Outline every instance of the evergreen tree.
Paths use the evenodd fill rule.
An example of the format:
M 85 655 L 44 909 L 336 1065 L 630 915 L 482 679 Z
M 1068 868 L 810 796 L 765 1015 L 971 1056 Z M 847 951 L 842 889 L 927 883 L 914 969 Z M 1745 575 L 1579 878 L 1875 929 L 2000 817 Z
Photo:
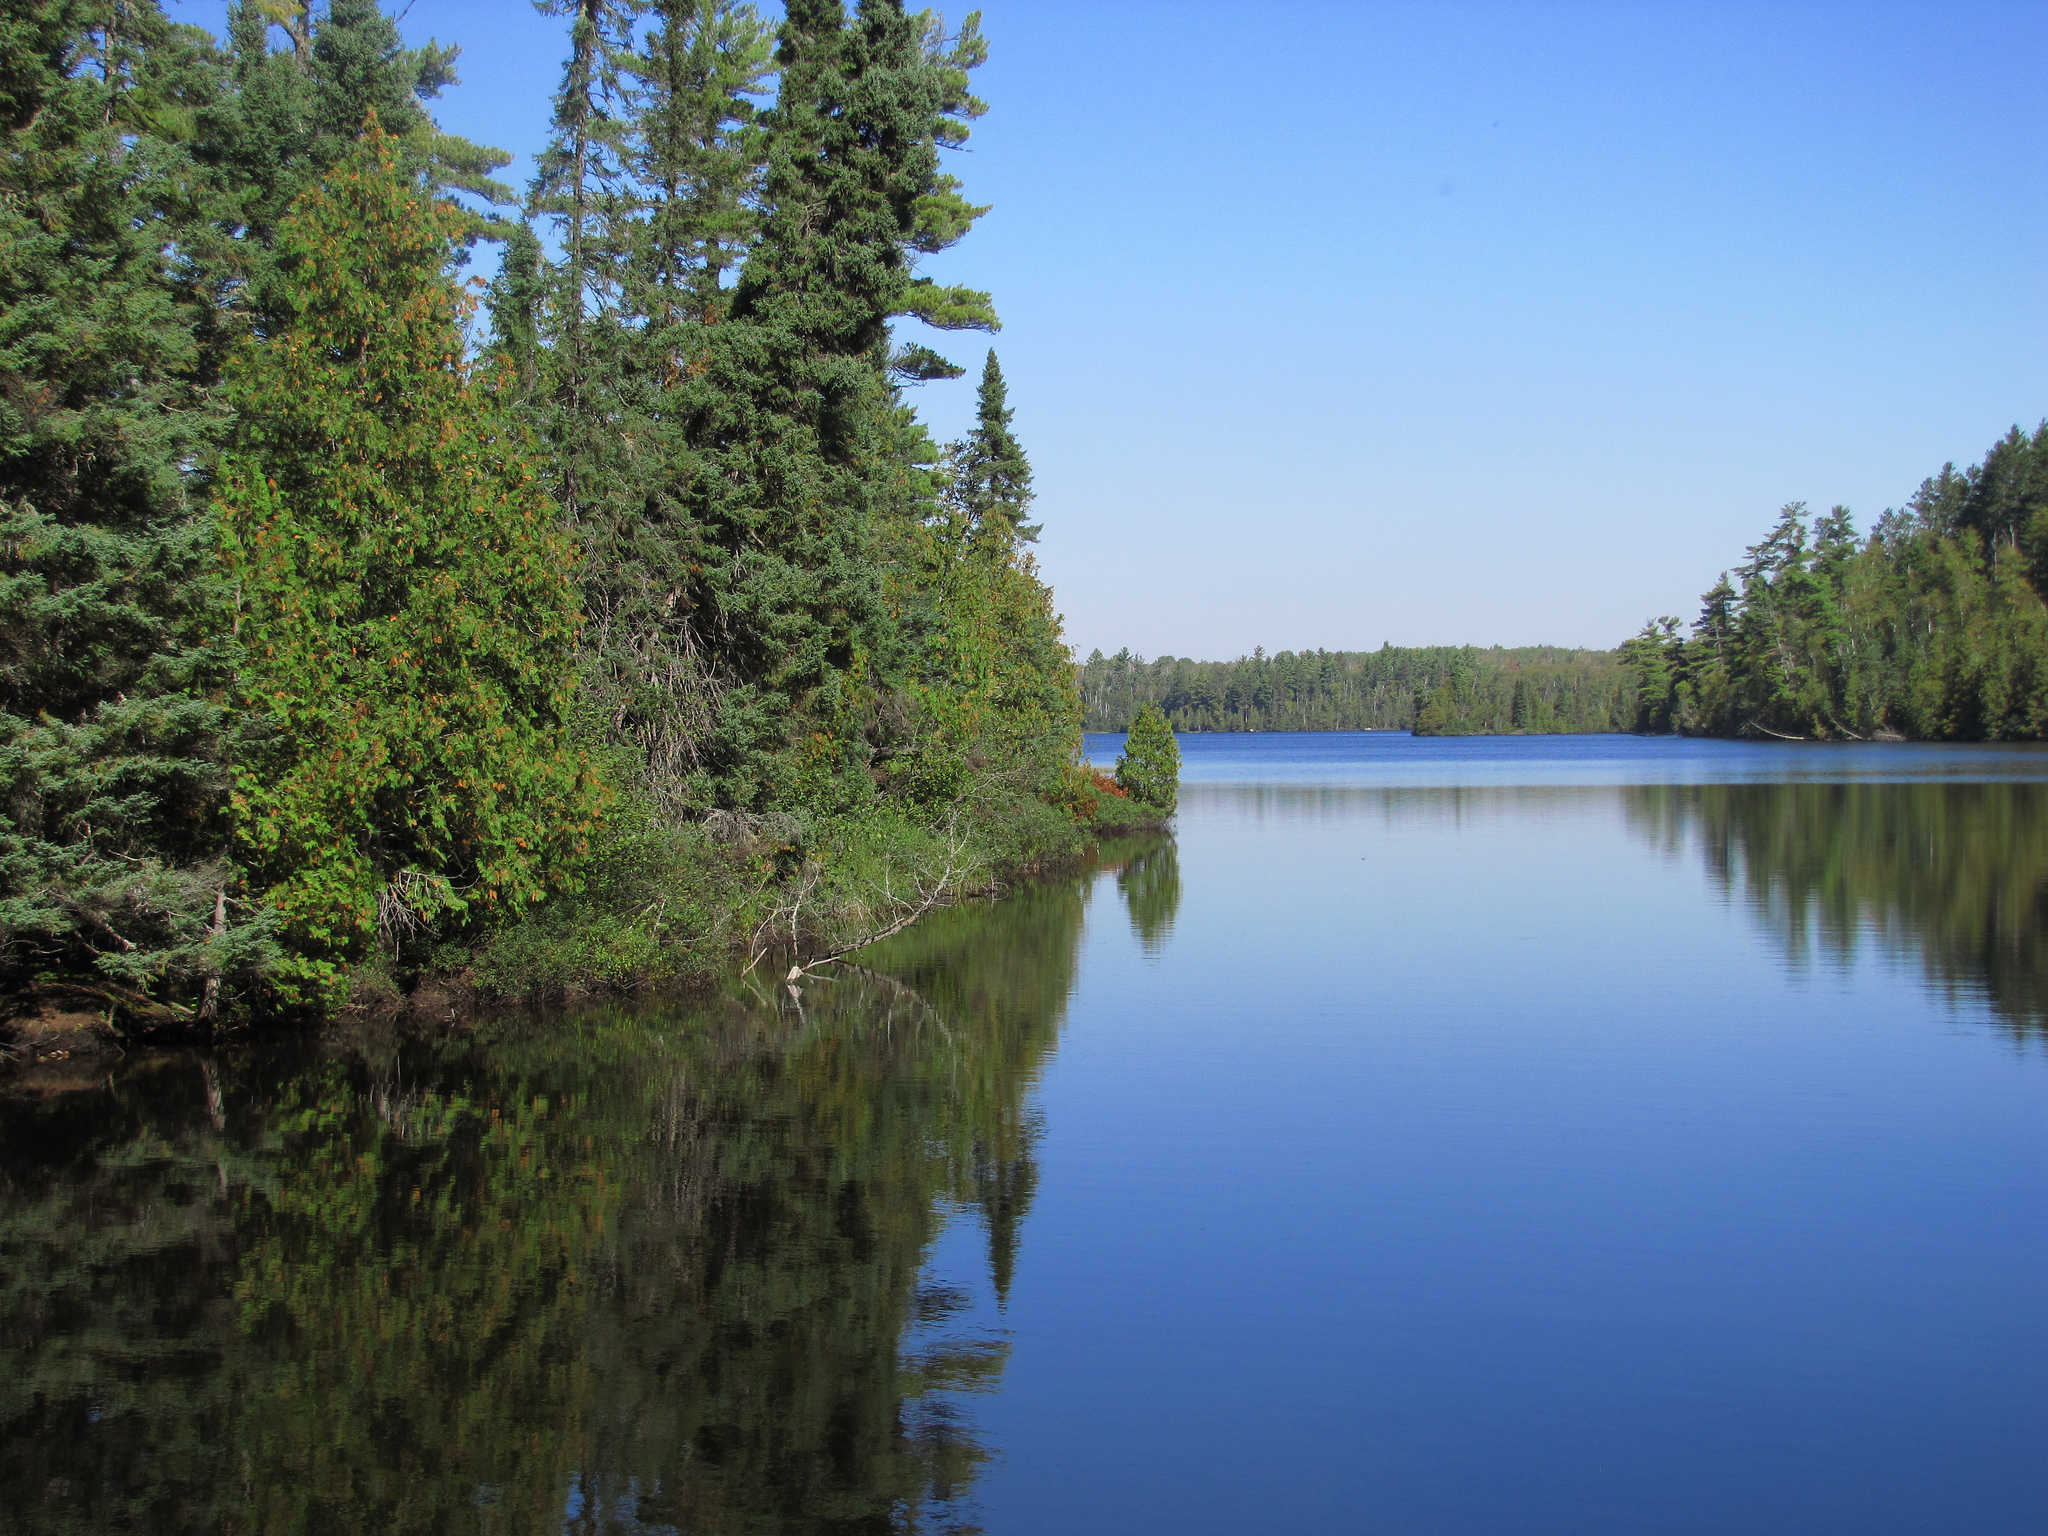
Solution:
M 1165 717 L 1156 705 L 1148 704 L 1141 708 L 1128 728 L 1126 742 L 1116 767 L 1116 782 L 1137 803 L 1169 814 L 1176 809 L 1180 758 L 1177 741 Z
M 465 299 L 443 272 L 462 230 L 459 211 L 421 195 L 373 117 L 357 146 L 289 216 L 278 239 L 292 319 L 282 340 L 250 349 L 230 382 L 239 418 L 217 498 L 245 660 L 240 684 L 252 731 L 235 780 L 236 831 L 262 893 L 300 953 L 286 980 L 315 996 L 379 935 L 394 947 L 499 904 L 540 899 L 589 825 L 593 791 L 566 737 L 577 621 L 570 552 L 536 483 L 532 459 L 491 383 L 463 366 Z
M 1660 734 L 1672 730 L 1680 648 L 1677 636 L 1680 619 L 1670 616 L 1647 622 L 1642 631 L 1619 647 L 1622 663 L 1634 675 L 1636 710 L 1632 729 L 1641 733 Z
M 887 382 L 888 323 L 908 288 L 908 249 L 919 206 L 937 177 L 933 126 L 943 95 L 898 0 L 872 0 L 850 25 L 838 0 L 793 0 L 778 35 L 780 94 L 767 122 L 766 217 L 733 296 L 730 323 L 713 328 L 691 433 L 705 459 L 692 484 L 690 511 L 714 552 L 688 593 L 691 610 L 729 672 L 709 752 L 720 799 L 742 806 L 798 798 L 821 807 L 856 804 L 869 794 L 879 683 L 895 666 L 874 553 L 885 491 L 877 472 L 901 463 Z
M 1923 483 L 1905 508 L 1886 512 L 1869 541 L 1859 544 L 1848 509 L 1837 506 L 1808 526 L 1799 503 L 1785 507 L 1769 536 L 1748 550 L 1739 593 L 1725 576 L 1705 597 L 1691 640 L 1679 648 L 1672 725 L 1684 731 L 1812 737 L 1891 735 L 1983 739 L 2039 736 L 2048 726 L 2048 613 L 2034 580 L 2038 567 L 2030 530 L 2042 523 L 2039 450 L 2048 438 L 2013 429 L 1967 472 L 1950 465 Z
M 1035 542 L 1041 529 L 1023 520 L 1033 498 L 1029 465 L 1011 429 L 1014 413 L 1007 403 L 1007 389 L 993 348 L 987 354 L 977 396 L 976 424 L 970 436 L 955 448 L 952 455 L 952 494 L 970 543 L 986 544 L 1007 558 L 1015 544 Z
M 971 72 L 986 62 L 988 50 L 977 11 L 967 14 L 958 33 L 948 37 L 942 17 L 929 11 L 913 19 L 920 28 L 924 70 L 935 89 L 936 106 L 931 122 L 931 139 L 937 149 L 962 149 L 971 137 L 972 123 L 986 113 L 987 104 L 971 92 Z M 938 168 L 934 160 L 931 178 L 916 202 L 908 245 L 908 266 L 914 269 L 918 257 L 949 249 L 960 241 L 989 206 L 970 203 L 959 178 Z M 988 292 L 912 276 L 892 313 L 944 331 L 1001 329 Z M 897 344 L 890 358 L 890 376 L 898 383 L 909 384 L 960 377 L 964 370 L 929 347 L 913 342 Z
M 585 495 L 601 495 L 617 481 L 606 458 L 619 437 L 608 427 L 604 383 L 611 373 L 599 354 L 603 342 L 615 341 L 619 318 L 618 287 L 629 244 L 628 230 L 634 206 L 624 164 L 631 111 L 628 75 L 637 20 L 646 10 L 646 0 L 533 0 L 542 14 L 571 17 L 570 53 L 554 106 L 551 141 L 541 155 L 529 197 L 529 214 L 551 219 L 563 250 L 550 307 L 555 328 L 550 410 L 543 416 L 561 502 L 572 526 L 580 523 Z M 616 345 L 602 348 L 607 361 L 616 353 Z
M 1526 730 L 1550 733 L 1628 730 L 1636 720 L 1635 687 L 1617 651 L 1590 651 L 1538 646 L 1515 648 L 1432 647 L 1398 648 L 1388 645 L 1375 652 L 1259 653 L 1230 662 L 1196 662 L 1168 656 L 1147 662 L 1125 650 L 1110 659 L 1096 653 L 1078 670 L 1088 730 L 1117 729 L 1145 702 L 1157 703 L 1177 730 L 1413 729 L 1424 735 Z
M 632 66 L 639 103 L 629 150 L 631 167 L 649 208 L 629 279 L 636 290 L 629 308 L 644 319 L 673 384 L 702 354 L 679 325 L 709 326 L 729 312 L 731 275 L 757 239 L 765 152 L 757 99 L 767 91 L 772 74 L 770 31 L 753 5 L 727 0 L 651 0 L 654 19 L 642 55 Z
M 375 940 L 409 966 L 441 939 L 562 882 L 594 803 L 569 728 L 637 781 L 636 804 L 611 839 L 648 887 L 704 853 L 692 821 L 712 806 L 818 813 L 789 824 L 842 836 L 841 812 L 889 821 L 923 849 L 935 820 L 991 840 L 958 869 L 949 829 L 944 881 L 1034 855 L 1075 799 L 1076 688 L 1053 602 L 1030 557 L 1030 475 L 993 354 L 969 440 L 942 455 L 897 386 L 960 371 L 890 325 L 995 330 L 988 294 L 920 277 L 917 261 L 958 241 L 981 213 L 939 161 L 985 109 L 968 84 L 987 51 L 974 15 L 955 31 L 892 0 L 795 0 L 776 38 L 740 0 L 544 0 L 571 32 L 555 134 L 489 297 L 490 344 L 472 364 L 450 268 L 491 222 L 500 154 L 439 133 L 427 106 L 453 78 L 453 48 L 407 47 L 377 0 L 237 0 L 223 52 L 146 1 L 26 0 L 0 26 L 0 128 L 10 136 L 0 206 L 0 607 L 10 644 L 0 653 L 0 980 L 82 985 L 135 1016 L 189 1018 L 218 1010 L 224 985 L 317 1001 Z M 1244 722 L 1257 695 L 1236 685 L 1191 707 Z
M 501 232 L 487 209 L 514 202 L 513 192 L 494 176 L 510 159 L 508 153 L 439 131 L 427 106 L 456 80 L 457 49 L 434 42 L 408 49 L 376 0 L 335 0 L 317 13 L 312 0 L 237 0 L 230 8 L 228 30 L 235 88 L 231 99 L 209 117 L 199 148 L 237 204 L 235 217 L 243 235 L 238 261 L 257 328 L 267 335 L 286 322 L 291 306 L 279 288 L 270 251 L 281 222 L 294 200 L 346 152 L 373 111 L 395 141 L 406 172 L 440 195 L 465 194 L 484 207 L 462 215 L 462 244 Z M 283 28 L 289 48 L 272 51 L 271 29 Z
M 208 310 L 187 258 L 207 240 L 190 192 L 198 178 L 180 133 L 217 68 L 199 33 L 170 26 L 152 3 L 105 8 L 36 0 L 0 21 L 0 443 L 0 911 L 0 983 L 15 992 L 35 981 L 83 989 L 134 1021 L 212 1014 L 223 982 L 263 966 L 263 927 L 231 899 L 224 807 L 227 739 L 218 582 L 193 480 L 217 433 L 201 339 Z
M 488 286 L 486 301 L 492 352 L 506 363 L 521 391 L 528 394 L 535 388 L 543 359 L 543 331 L 547 275 L 545 259 L 530 222 L 522 219 L 509 229 L 499 271 Z
M 708 330 L 724 321 L 731 297 L 724 278 L 754 238 L 761 147 L 753 97 L 765 87 L 769 33 L 751 7 L 720 0 L 656 0 L 644 55 L 626 63 L 633 114 L 621 124 L 622 159 L 637 190 L 634 222 L 613 221 L 608 237 L 623 248 L 615 314 L 594 315 L 606 376 L 591 381 L 592 415 L 578 459 L 605 464 L 601 487 L 586 474 L 576 513 L 585 550 L 584 603 L 590 622 L 584 654 L 585 693 L 616 741 L 630 744 L 643 764 L 644 786 L 655 808 L 673 821 L 708 803 L 705 752 L 724 678 L 688 593 L 710 553 L 687 496 L 700 458 L 690 436 L 691 411 L 706 363 Z
M 1001 373 L 992 351 L 985 365 L 975 428 L 948 451 L 944 495 L 934 503 L 915 570 L 919 592 L 892 593 L 892 607 L 913 613 L 920 594 L 933 608 L 918 698 L 925 731 L 916 748 L 921 793 L 934 799 L 956 791 L 970 775 L 998 763 L 1041 786 L 1071 757 L 1080 726 L 1071 662 L 1051 599 L 1024 544 L 1037 531 L 1020 521 L 1032 498 L 1029 462 L 1013 430 Z

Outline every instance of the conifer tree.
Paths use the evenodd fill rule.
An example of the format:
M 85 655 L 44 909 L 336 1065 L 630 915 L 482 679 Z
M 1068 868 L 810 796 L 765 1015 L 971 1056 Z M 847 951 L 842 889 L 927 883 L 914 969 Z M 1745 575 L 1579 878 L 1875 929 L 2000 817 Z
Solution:
M 932 141 L 941 151 L 965 148 L 974 122 L 987 112 L 986 103 L 972 93 L 970 73 L 987 61 L 988 49 L 977 12 L 968 13 L 957 34 L 948 37 L 942 17 L 932 11 L 918 15 L 924 66 L 935 88 L 937 102 L 931 126 Z M 909 242 L 911 268 L 919 256 L 939 253 L 957 244 L 989 207 L 969 202 L 960 179 L 934 165 L 931 180 L 917 202 Z M 1001 329 L 989 293 L 956 284 L 940 284 L 927 277 L 911 277 L 894 313 L 943 331 Z M 891 359 L 891 378 L 902 384 L 956 378 L 965 371 L 926 345 L 910 342 L 897 345 Z
M 523 219 L 510 226 L 499 271 L 488 286 L 486 304 L 493 353 L 505 362 L 522 392 L 529 393 L 535 388 L 542 363 L 545 289 L 548 278 L 544 255 L 530 223 Z
M 1007 388 L 993 348 L 987 354 L 978 390 L 975 428 L 952 454 L 952 490 L 969 542 L 991 548 L 996 559 L 1010 558 L 1016 545 L 1034 542 L 1041 529 L 1024 521 L 1033 497 L 1029 464 L 1011 429 L 1014 413 L 1007 403 Z
M 686 333 L 676 334 L 678 325 L 712 325 L 724 318 L 730 303 L 729 279 L 757 238 L 765 150 L 756 99 L 769 89 L 772 35 L 753 5 L 732 0 L 650 0 L 654 21 L 633 69 L 638 106 L 630 142 L 630 163 L 648 210 L 632 266 L 633 312 L 644 317 L 663 364 L 679 376 L 693 361 Z
M 1125 746 L 1116 766 L 1116 781 L 1134 801 L 1168 814 L 1176 808 L 1180 755 L 1174 732 L 1157 704 L 1146 703 L 1128 727 Z
M 621 249 L 615 314 L 598 311 L 588 319 L 607 376 L 590 381 L 590 398 L 603 413 L 602 447 L 581 450 L 581 463 L 605 459 L 601 490 L 585 474 L 575 513 L 584 550 L 583 594 L 590 625 L 583 657 L 586 696 L 615 741 L 632 744 L 644 764 L 644 788 L 658 812 L 675 820 L 708 801 L 703 756 L 723 678 L 687 593 L 708 552 L 687 497 L 698 459 L 689 434 L 691 402 L 706 364 L 706 329 L 723 321 L 731 297 L 724 278 L 753 239 L 761 147 L 752 97 L 765 87 L 769 33 L 751 7 L 722 0 L 655 0 L 644 55 L 623 63 L 632 113 L 620 125 L 621 162 L 634 187 L 634 217 L 607 225 L 608 238 Z
M 922 700 L 935 739 L 922 750 L 933 759 L 935 746 L 984 767 L 997 761 L 1044 779 L 1069 757 L 1079 734 L 1078 697 L 1071 681 L 1072 665 L 1050 597 L 1025 546 L 1038 530 L 1021 521 L 1032 499 L 1030 464 L 1017 438 L 1000 368 L 991 350 L 984 365 L 975 426 L 946 456 L 946 483 L 940 513 L 929 531 L 931 568 L 924 578 L 937 608 Z
M 170 26 L 155 5 L 139 0 L 116 11 L 34 0 L 0 22 L 0 573 L 0 969 L 9 991 L 37 981 L 84 989 L 134 1021 L 211 1014 L 226 980 L 262 967 L 262 927 L 231 901 L 224 808 L 227 740 L 218 584 L 194 480 L 218 429 L 201 341 L 208 305 L 186 266 L 208 239 L 191 190 L 202 180 L 177 134 L 218 69 L 200 33 Z
M 296 198 L 349 149 L 368 113 L 376 112 L 407 170 L 441 195 L 466 194 L 485 209 L 511 203 L 515 194 L 494 175 L 511 158 L 504 152 L 439 130 L 427 105 L 456 80 L 457 48 L 432 42 L 409 49 L 376 0 L 335 0 L 318 12 L 312 0 L 236 0 L 229 10 L 228 33 L 235 87 L 232 100 L 210 116 L 201 147 L 238 205 L 235 215 L 244 232 L 240 264 L 251 289 L 255 325 L 266 334 L 280 327 L 289 313 L 289 301 L 277 292 L 269 251 L 282 219 Z M 491 215 L 479 208 L 462 214 L 462 244 L 501 233 Z M 273 26 L 284 29 L 289 47 L 277 52 L 269 46 Z
M 245 660 L 240 685 L 251 728 L 235 783 L 236 832 L 257 883 L 300 954 L 285 975 L 304 995 L 317 995 L 379 935 L 395 948 L 492 906 L 539 899 L 589 826 L 593 790 L 567 735 L 577 620 L 571 553 L 536 482 L 533 460 L 491 382 L 465 368 L 462 321 L 468 302 L 443 271 L 462 231 L 459 211 L 421 195 L 374 116 L 358 144 L 291 213 L 278 237 L 291 321 L 281 340 L 249 349 L 230 382 L 239 417 L 217 498 Z
M 548 406 L 542 417 L 562 506 L 572 526 L 581 522 L 584 499 L 615 490 L 621 477 L 605 459 L 619 435 L 598 425 L 613 415 L 604 396 L 613 375 L 620 311 L 618 290 L 634 205 L 624 163 L 631 108 L 627 75 L 637 21 L 647 0 L 533 0 L 542 14 L 570 17 L 570 51 L 554 106 L 551 139 L 540 158 L 528 201 L 529 216 L 551 219 L 562 251 L 550 307 L 554 324 Z
M 792 0 L 777 40 L 780 93 L 768 120 L 765 221 L 733 296 L 730 323 L 714 328 L 691 431 L 705 459 L 693 483 L 692 512 L 714 552 L 688 598 L 733 680 L 722 695 L 711 749 L 720 797 L 743 805 L 796 795 L 820 805 L 853 803 L 872 791 L 866 773 L 877 680 L 891 668 L 874 549 L 882 491 L 877 470 L 899 460 L 887 383 L 888 323 L 908 287 L 908 252 L 920 201 L 937 175 L 933 125 L 943 93 L 922 57 L 919 34 L 897 0 L 871 0 L 851 25 L 839 0 Z

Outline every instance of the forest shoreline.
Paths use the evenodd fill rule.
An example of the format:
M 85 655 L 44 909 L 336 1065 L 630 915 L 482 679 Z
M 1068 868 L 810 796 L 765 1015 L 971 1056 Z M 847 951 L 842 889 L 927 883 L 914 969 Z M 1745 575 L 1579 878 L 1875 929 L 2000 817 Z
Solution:
M 256 1037 L 273 1028 L 318 1030 L 370 1023 L 409 1027 L 474 1028 L 491 1016 L 513 1013 L 547 1016 L 617 998 L 687 1002 L 752 971 L 779 981 L 792 963 L 805 972 L 859 952 L 946 909 L 969 901 L 1006 899 L 1022 886 L 1076 873 L 1116 840 L 1170 838 L 1173 815 L 1103 792 L 1088 816 L 1068 822 L 1069 835 L 1019 852 L 947 891 L 885 935 L 826 921 L 802 928 L 796 944 L 778 935 L 754 949 L 749 935 L 734 929 L 698 963 L 680 967 L 659 963 L 609 978 L 571 977 L 557 983 L 511 988 L 487 980 L 472 956 L 445 966 L 426 968 L 396 984 L 372 962 L 350 974 L 346 1000 L 327 1012 L 281 1015 L 243 1007 L 212 1020 L 138 1015 L 117 999 L 91 998 L 70 981 L 22 989 L 0 999 L 0 1082 L 19 1092 L 37 1076 L 80 1080 L 71 1086 L 97 1086 L 99 1065 L 137 1049 L 205 1049 L 227 1040 Z M 884 873 L 884 882 L 913 873 L 905 864 Z M 603 914 L 589 914 L 583 927 L 604 928 Z
M 132 1037 L 191 1035 L 391 1003 L 468 971 L 491 996 L 626 990 L 712 973 L 776 935 L 833 950 L 1080 845 L 1106 791 L 1074 761 L 1081 712 L 1057 608 L 1034 559 L 1034 490 L 999 362 L 986 350 L 967 430 L 938 442 L 909 390 L 969 373 L 915 335 L 999 330 L 992 295 L 920 272 L 986 213 L 947 165 L 987 107 L 970 86 L 989 49 L 972 14 L 948 32 L 894 0 L 760 12 L 743 4 L 602 3 L 561 14 L 562 71 L 543 150 L 524 194 L 495 177 L 511 154 L 446 133 L 430 105 L 455 79 L 453 45 L 409 46 L 380 5 L 233 6 L 219 36 L 141 0 L 105 13 L 39 4 L 0 44 L 15 103 L 0 172 L 0 228 L 23 256 L 0 275 L 0 310 L 21 321 L 0 361 L 9 449 L 0 456 L 0 749 L 0 1009 Z M 495 278 L 462 275 L 477 241 L 504 245 Z

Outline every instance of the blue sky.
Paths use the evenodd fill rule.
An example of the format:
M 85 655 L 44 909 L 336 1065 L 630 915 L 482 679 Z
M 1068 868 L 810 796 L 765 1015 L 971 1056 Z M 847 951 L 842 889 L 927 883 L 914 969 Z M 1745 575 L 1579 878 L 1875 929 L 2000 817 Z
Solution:
M 1447 642 L 1614 645 L 1654 613 L 1694 614 L 1698 595 L 1791 500 L 1850 504 L 1865 527 L 1947 460 L 1971 462 L 2008 426 L 2048 416 L 2048 91 L 2048 6 L 1145 4 L 996 0 L 983 8 L 992 57 L 976 81 L 992 108 L 954 168 L 992 213 L 929 271 L 993 291 L 1006 328 L 995 340 L 1037 479 L 1043 562 L 1076 647 L 1220 657 L 1250 650 Z M 436 109 L 445 127 L 528 155 L 542 139 L 566 33 L 520 0 L 414 0 L 407 35 L 460 43 L 462 82 Z M 919 392 L 937 436 L 958 433 L 973 408 L 970 378 Z M 216 26 L 221 4 L 188 0 L 174 14 Z M 950 337 L 957 359 L 978 364 L 982 337 Z

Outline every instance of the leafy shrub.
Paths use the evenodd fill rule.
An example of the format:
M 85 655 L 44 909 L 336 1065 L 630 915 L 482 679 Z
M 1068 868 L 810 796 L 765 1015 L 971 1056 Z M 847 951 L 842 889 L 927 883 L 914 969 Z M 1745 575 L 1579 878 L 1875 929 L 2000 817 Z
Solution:
M 1157 704 L 1146 703 L 1130 724 L 1124 750 L 1117 763 L 1116 781 L 1133 800 L 1169 814 L 1176 808 L 1180 759 L 1176 737 Z

